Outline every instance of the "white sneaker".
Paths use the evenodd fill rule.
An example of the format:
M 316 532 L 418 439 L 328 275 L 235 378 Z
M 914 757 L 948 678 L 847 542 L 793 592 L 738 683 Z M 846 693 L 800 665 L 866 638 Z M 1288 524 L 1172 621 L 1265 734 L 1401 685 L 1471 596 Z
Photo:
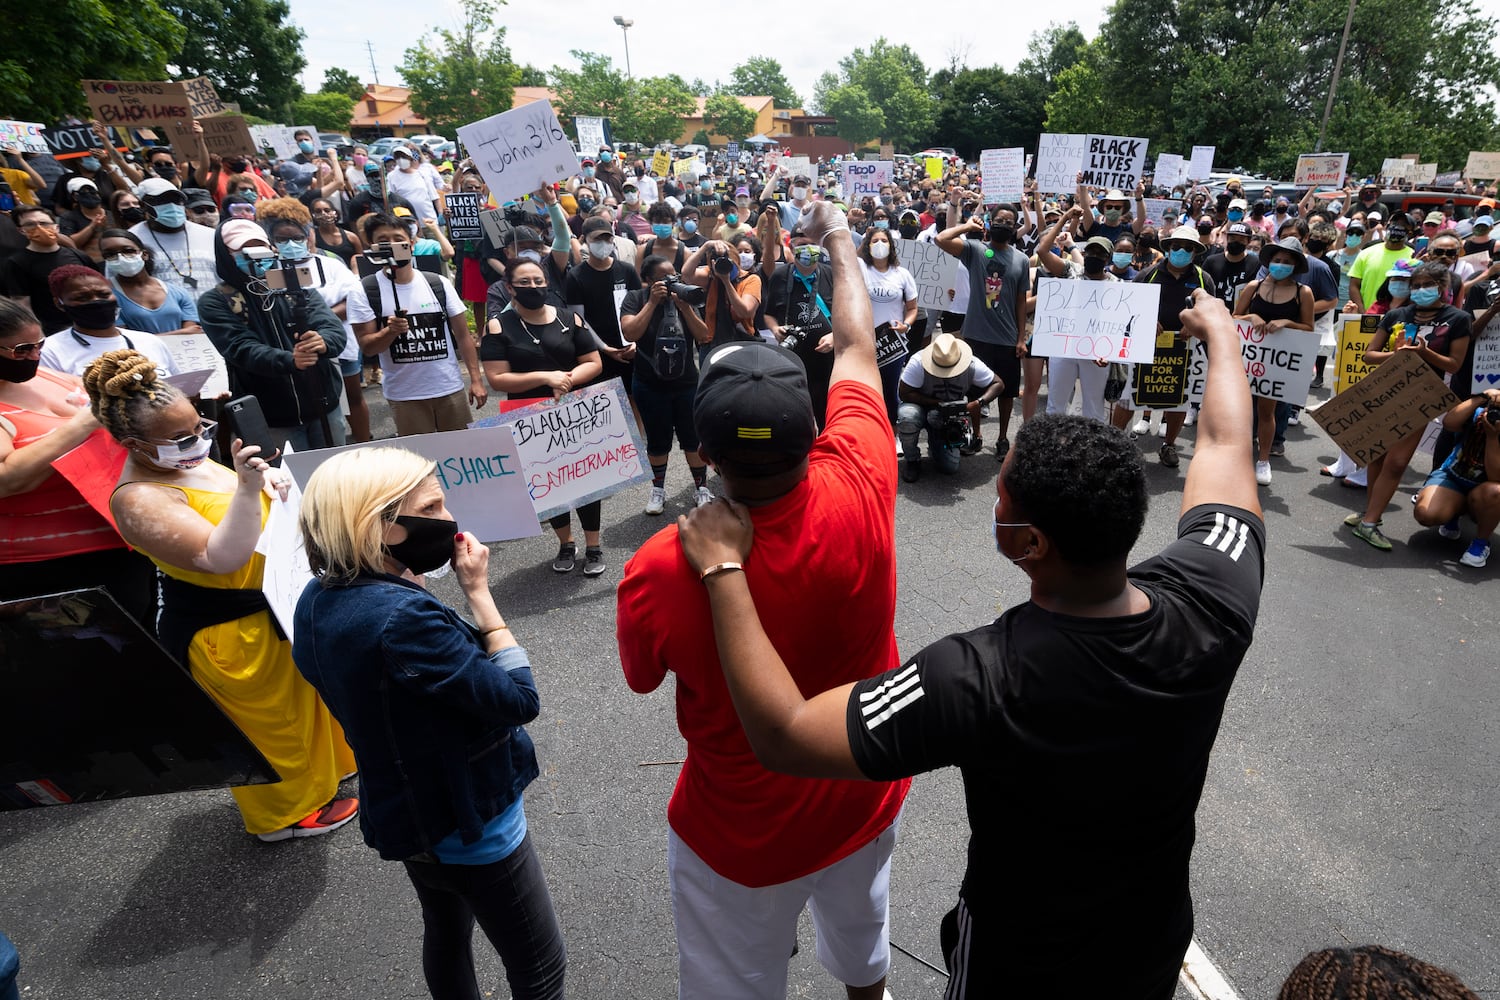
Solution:
M 1269 485 L 1272 481 L 1272 471 L 1269 461 L 1257 461 L 1255 464 L 1255 477 L 1258 484 L 1263 485 Z
M 1144 418 L 1137 421 L 1131 429 L 1134 434 L 1138 436 L 1143 436 L 1147 434 L 1150 428 L 1149 418 Z
M 653 486 L 650 493 L 650 497 L 644 508 L 644 513 L 650 515 L 659 515 L 664 512 L 666 497 L 665 488 Z
M 701 507 L 710 503 L 715 499 L 714 494 L 705 486 L 697 488 L 695 492 L 695 507 Z
M 1197 410 L 1190 406 L 1187 411 L 1184 420 L 1184 426 L 1192 426 L 1196 423 L 1197 417 Z
M 895 438 L 895 453 L 897 457 L 903 457 L 903 447 L 899 438 Z
M 1289 425 L 1296 426 L 1300 426 L 1300 419 L 1298 413 L 1294 412 L 1289 416 L 1288 421 Z

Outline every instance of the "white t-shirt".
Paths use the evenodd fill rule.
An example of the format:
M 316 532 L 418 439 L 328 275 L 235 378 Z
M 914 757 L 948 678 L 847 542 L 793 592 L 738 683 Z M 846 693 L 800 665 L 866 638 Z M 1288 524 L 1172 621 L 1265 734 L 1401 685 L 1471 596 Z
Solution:
M 386 399 L 393 401 L 422 400 L 439 398 L 464 389 L 465 384 L 448 325 L 448 318 L 465 314 L 465 304 L 448 278 L 434 275 L 441 283 L 446 297 L 446 316 L 424 273 L 413 270 L 411 282 L 395 287 L 384 271 L 377 275 L 382 313 L 378 318 L 368 301 L 361 282 L 349 294 L 347 312 L 350 324 L 376 322 L 379 326 L 400 307 L 406 310 L 411 330 L 379 354 L 383 378 L 382 386 Z
M 359 280 L 342 260 L 330 254 L 319 254 L 316 259 L 322 264 L 324 282 L 318 288 L 320 295 L 331 309 L 357 293 L 363 294 Z M 346 346 L 339 356 L 340 361 L 357 360 L 362 356 L 347 311 L 343 320 L 346 336 Z
M 648 173 L 639 178 L 633 178 L 640 194 L 642 207 L 646 207 L 659 200 L 659 189 L 656 179 Z
M 436 198 L 436 193 L 430 181 L 419 171 L 410 173 L 399 170 L 389 171 L 386 179 L 389 192 L 403 198 L 412 205 L 420 221 L 435 220 L 433 204 Z
M 871 302 L 873 322 L 877 327 L 883 323 L 900 323 L 904 320 L 906 300 L 917 298 L 918 292 L 914 278 L 904 267 L 892 266 L 883 273 L 860 258 L 860 263 Z
M 216 269 L 214 249 L 215 229 L 188 221 L 180 232 L 158 232 L 151 230 L 148 222 L 140 222 L 129 229 L 155 255 L 152 275 L 165 283 L 184 288 L 196 300 L 205 292 L 219 283 Z
M 162 376 L 179 374 L 179 370 L 167 346 L 153 334 L 141 331 L 118 329 L 119 336 L 111 338 L 98 338 L 82 334 L 70 327 L 46 338 L 40 357 L 41 366 L 81 377 L 84 372 L 95 359 L 110 351 L 130 349 L 140 352 L 153 360 Z

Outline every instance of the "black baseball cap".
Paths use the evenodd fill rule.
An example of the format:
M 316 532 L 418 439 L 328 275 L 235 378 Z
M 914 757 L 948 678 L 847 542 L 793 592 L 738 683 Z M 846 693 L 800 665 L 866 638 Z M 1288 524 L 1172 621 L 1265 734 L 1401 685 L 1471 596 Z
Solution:
M 706 356 L 694 401 L 694 426 L 708 455 L 718 458 L 737 451 L 802 458 L 809 452 L 818 432 L 803 362 L 792 352 L 756 340 L 719 346 Z
M 1225 236 L 1240 236 L 1248 238 L 1252 235 L 1251 228 L 1246 224 L 1242 222 L 1234 222 L 1228 224 L 1224 230 Z

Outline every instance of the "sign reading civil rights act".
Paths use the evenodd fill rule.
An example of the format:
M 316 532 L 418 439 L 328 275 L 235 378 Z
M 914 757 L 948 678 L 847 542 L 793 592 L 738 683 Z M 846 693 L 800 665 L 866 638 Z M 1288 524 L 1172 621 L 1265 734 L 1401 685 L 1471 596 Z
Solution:
M 844 196 L 851 203 L 867 195 L 873 198 L 879 198 L 881 186 L 889 186 L 892 182 L 894 165 L 893 161 L 843 161 L 841 175 Z
M 601 499 L 651 477 L 645 451 L 622 383 L 618 378 L 571 392 L 554 401 L 548 400 L 477 421 L 471 428 L 506 427 L 514 436 L 535 520 L 549 518 L 595 500 Z
M 1294 179 L 1294 184 L 1300 187 L 1341 187 L 1344 182 L 1349 154 L 1345 153 L 1317 153 L 1303 154 L 1298 157 Z
M 1236 321 L 1246 376 L 1250 384 L 1252 395 L 1300 406 L 1306 401 L 1320 347 L 1320 334 L 1311 331 L 1283 330 L 1268 334 L 1255 330 L 1247 321 Z M 1206 349 L 1202 340 L 1194 340 L 1188 375 L 1188 396 L 1195 401 L 1201 401 L 1206 383 L 1208 363 Z
M 961 277 L 961 266 L 958 259 L 939 248 L 936 243 L 897 238 L 896 251 L 900 264 L 911 273 L 918 288 L 918 304 L 921 308 L 952 310 L 956 293 Z
M 1376 368 L 1368 377 L 1309 412 L 1339 448 L 1359 465 L 1364 466 L 1383 455 L 1397 442 L 1416 431 L 1457 404 L 1458 398 L 1415 351 L 1399 351 Z
M 1148 141 L 1143 138 L 1098 134 L 1070 135 L 1043 133 L 1040 137 L 1037 158 L 1038 189 L 1044 193 L 1064 193 L 1073 191 L 1079 182 L 1077 175 L 1081 174 L 1084 186 L 1103 188 L 1118 188 L 1128 193 L 1134 189 L 1143 174 L 1148 145 Z
M 457 130 L 460 141 L 469 152 L 496 201 L 516 200 L 546 185 L 563 181 L 580 170 L 580 163 L 549 102 L 537 101 L 461 127 Z
M 1155 351 L 1160 285 L 1043 277 L 1039 279 L 1031 354 L 1038 357 L 1058 357 L 1140 364 L 1151 362 Z

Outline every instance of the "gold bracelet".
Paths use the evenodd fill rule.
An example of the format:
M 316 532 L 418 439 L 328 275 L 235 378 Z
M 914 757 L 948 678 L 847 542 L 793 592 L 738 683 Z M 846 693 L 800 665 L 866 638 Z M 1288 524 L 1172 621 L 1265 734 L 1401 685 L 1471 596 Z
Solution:
M 700 581 L 705 582 L 711 577 L 725 572 L 736 571 L 744 572 L 744 568 L 742 564 L 737 562 L 723 562 L 704 569 L 700 576 Z
M 480 632 L 480 637 L 484 638 L 491 634 L 501 631 L 509 631 L 510 627 L 507 625 L 502 625 L 491 629 Z

